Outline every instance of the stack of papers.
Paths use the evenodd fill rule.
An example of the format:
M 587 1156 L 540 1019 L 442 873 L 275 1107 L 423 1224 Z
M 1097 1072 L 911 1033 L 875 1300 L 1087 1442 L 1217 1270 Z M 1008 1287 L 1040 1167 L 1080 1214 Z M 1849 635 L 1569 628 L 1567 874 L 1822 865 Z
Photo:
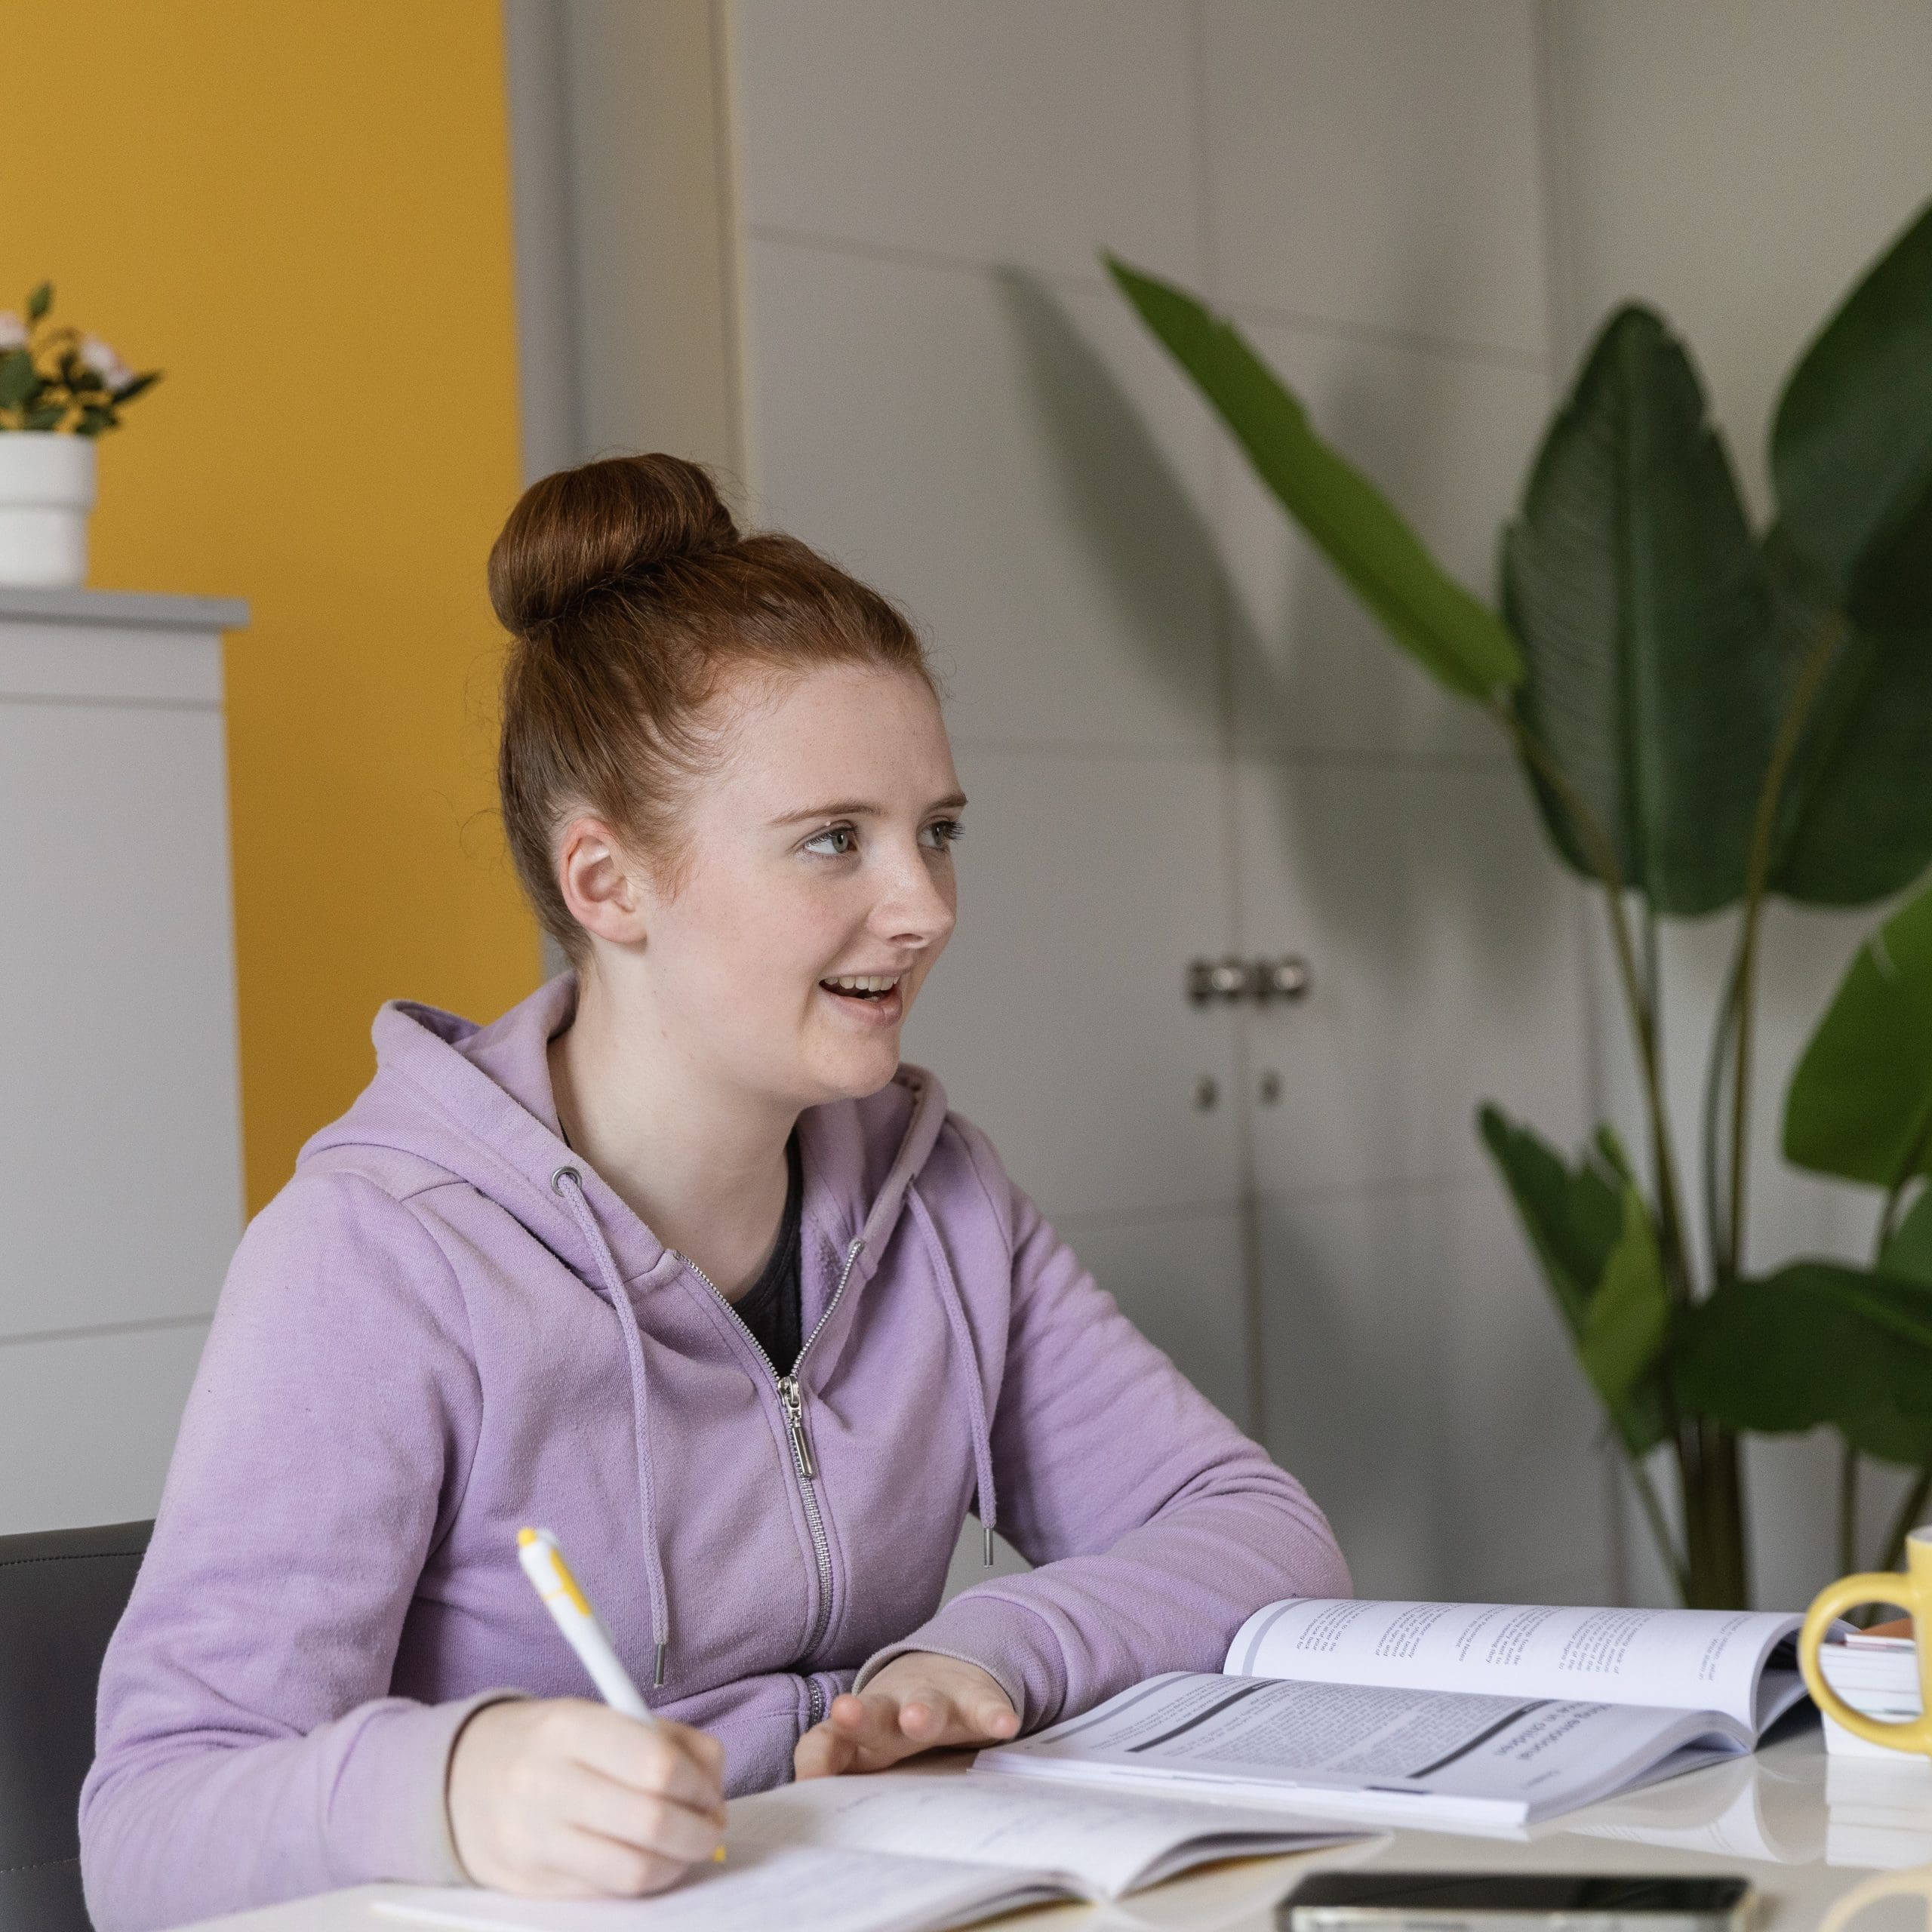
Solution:
M 1820 1647 L 1820 1663 L 1827 1683 L 1853 1709 L 1883 1722 L 1905 1722 L 1920 1716 L 1923 1708 L 1915 1645 L 1912 1638 L 1851 1631 L 1840 1641 L 1827 1642 Z M 1889 1748 L 1857 1738 L 1826 1715 L 1823 1722 L 1828 1749 L 1835 1755 L 1885 1758 L 1899 1755 Z
M 1922 1755 L 1869 1748 L 1884 1761 L 1846 1753 L 1827 1761 L 1828 1832 L 1825 1856 L 1829 1865 L 1900 1870 L 1932 1863 L 1932 1764 Z

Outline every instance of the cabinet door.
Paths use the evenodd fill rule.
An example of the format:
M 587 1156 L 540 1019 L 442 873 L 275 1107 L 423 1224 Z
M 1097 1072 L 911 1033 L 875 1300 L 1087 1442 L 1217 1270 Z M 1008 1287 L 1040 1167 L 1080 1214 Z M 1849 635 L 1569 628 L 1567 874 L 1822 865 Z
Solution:
M 1272 1074 L 1280 1098 L 1254 1107 L 1257 1212 L 1268 1441 L 1330 1510 L 1364 1593 L 1586 1600 L 1604 1589 L 1603 1476 L 1592 1450 L 1596 1411 L 1474 1128 L 1476 1109 L 1490 1097 L 1565 1146 L 1581 1136 L 1586 1051 L 1579 896 L 1546 851 L 1516 772 L 1507 765 L 1317 765 L 1257 756 L 1243 763 L 1238 818 L 1248 937 L 1308 957 L 1312 982 L 1304 1001 L 1255 1013 L 1247 1023 L 1256 1084 Z
M 153 1512 L 208 1319 L 241 1227 L 242 1211 L 223 728 L 217 638 L 17 621 L 0 626 L 0 1533 L 136 1518 Z
M 64 1331 L 203 1313 L 211 1309 L 241 1228 L 241 1192 L 223 716 L 218 709 L 178 705 L 11 701 L 0 695 L 0 983 L 7 990 L 0 1048 L 0 1334 Z

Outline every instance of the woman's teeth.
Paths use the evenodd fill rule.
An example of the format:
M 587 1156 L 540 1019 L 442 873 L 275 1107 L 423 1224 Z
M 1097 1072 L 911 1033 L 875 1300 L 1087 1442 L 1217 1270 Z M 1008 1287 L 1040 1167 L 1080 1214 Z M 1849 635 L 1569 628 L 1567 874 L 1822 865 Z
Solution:
M 820 983 L 829 989 L 839 993 L 865 997 L 878 997 L 891 991 L 897 984 L 901 975 L 896 974 L 889 976 L 840 976 L 824 980 Z

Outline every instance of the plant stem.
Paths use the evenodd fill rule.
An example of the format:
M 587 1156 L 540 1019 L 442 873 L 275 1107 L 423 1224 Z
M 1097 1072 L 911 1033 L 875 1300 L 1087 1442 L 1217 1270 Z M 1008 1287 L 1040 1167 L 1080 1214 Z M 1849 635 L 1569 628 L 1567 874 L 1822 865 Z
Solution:
M 1666 1567 L 1680 1601 L 1688 1601 L 1688 1581 L 1684 1561 L 1678 1552 L 1657 1491 L 1642 1460 L 1623 1444 L 1626 1465 L 1657 1549 Z
M 1679 1430 L 1680 1462 L 1683 1473 L 1688 1582 L 1684 1599 L 1689 1607 L 1727 1608 L 1744 1607 L 1749 1595 L 1744 1544 L 1743 1486 L 1737 1435 L 1705 1417 L 1687 1417 Z
M 1734 1275 L 1742 1268 L 1746 1236 L 1744 1219 L 1749 1153 L 1749 1115 L 1758 943 L 1778 816 L 1786 777 L 1820 690 L 1845 637 L 1849 625 L 1842 611 L 1833 611 L 1820 624 L 1807 652 L 1774 744 L 1756 806 L 1746 868 L 1744 912 L 1736 968 L 1738 1014 L 1731 1114 L 1730 1180 L 1727 1219 L 1729 1269 Z
M 1841 1443 L 1838 1495 L 1838 1566 L 1841 1574 L 1850 1574 L 1857 1567 L 1859 1452 L 1847 1439 Z
M 1731 1232 L 1723 1223 L 1719 1175 L 1721 1166 L 1719 1140 L 1725 1072 L 1737 1021 L 1739 983 L 1735 957 L 1713 1025 L 1703 1097 L 1701 1144 L 1701 1177 L 1712 1279 L 1727 1279 L 1734 1272 Z
M 1649 984 L 1639 973 L 1617 851 L 1606 832 L 1558 761 L 1506 700 L 1494 697 L 1486 708 L 1567 815 L 1604 893 L 1617 967 L 1641 1076 L 1657 1190 L 1659 1251 L 1663 1272 L 1674 1304 L 1687 1308 L 1693 1299 L 1673 1148 L 1664 1105 L 1656 1011 L 1653 1002 L 1655 953 L 1651 948 L 1653 978 Z M 1653 1535 L 1684 1603 L 1724 1602 L 1732 1577 L 1741 1567 L 1741 1546 L 1727 1541 L 1720 1525 L 1715 1547 L 1709 1547 L 1713 1500 L 1723 1515 L 1724 1485 L 1710 1498 L 1705 1424 L 1678 1414 L 1666 1377 L 1660 1380 L 1678 1464 L 1684 1510 L 1684 1552 L 1680 1561 L 1647 1475 L 1638 1475 L 1638 1493 Z M 1735 1444 L 1731 1444 L 1730 1492 L 1735 1499 Z M 1729 1512 L 1734 1535 L 1742 1534 L 1735 1508 Z
M 1857 1568 L 1857 1473 L 1859 1452 L 1847 1439 L 1842 1444 L 1840 1486 L 1839 1566 L 1842 1574 Z M 1912 1147 L 1887 1189 L 1875 1226 L 1871 1265 L 1875 1272 L 1895 1230 L 1901 1203 L 1913 1177 L 1922 1148 Z M 1928 1466 L 1907 1497 L 1890 1534 L 1878 1567 L 1890 1570 L 1897 1561 L 1904 1536 L 1914 1525 L 1932 1480 L 1932 1466 Z
M 1492 699 L 1487 707 L 1525 760 L 1556 798 L 1578 835 L 1604 892 L 1616 956 L 1642 1076 L 1657 1192 L 1660 1249 L 1667 1282 L 1679 1305 L 1687 1305 L 1691 1297 L 1674 1154 L 1664 1111 L 1654 1014 L 1640 974 L 1623 899 L 1624 887 L 1614 846 L 1553 755 L 1506 702 Z

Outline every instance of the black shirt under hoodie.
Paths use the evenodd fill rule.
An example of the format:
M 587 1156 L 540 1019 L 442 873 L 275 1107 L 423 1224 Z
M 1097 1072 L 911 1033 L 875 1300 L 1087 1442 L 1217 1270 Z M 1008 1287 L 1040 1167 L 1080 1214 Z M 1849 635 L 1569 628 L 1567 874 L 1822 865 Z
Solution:
M 798 1135 L 795 1127 L 786 1143 L 787 1192 L 776 1245 L 758 1279 L 732 1306 L 780 1377 L 789 1374 L 801 1349 L 801 1241 L 802 1167 Z M 557 1131 L 567 1147 L 572 1146 L 559 1118 Z
M 782 1377 L 790 1373 L 801 1347 L 801 1226 L 802 1191 L 802 1168 L 798 1133 L 795 1128 L 786 1144 L 788 1190 L 776 1245 L 758 1280 L 734 1303 L 736 1312 L 762 1348 L 776 1372 Z

